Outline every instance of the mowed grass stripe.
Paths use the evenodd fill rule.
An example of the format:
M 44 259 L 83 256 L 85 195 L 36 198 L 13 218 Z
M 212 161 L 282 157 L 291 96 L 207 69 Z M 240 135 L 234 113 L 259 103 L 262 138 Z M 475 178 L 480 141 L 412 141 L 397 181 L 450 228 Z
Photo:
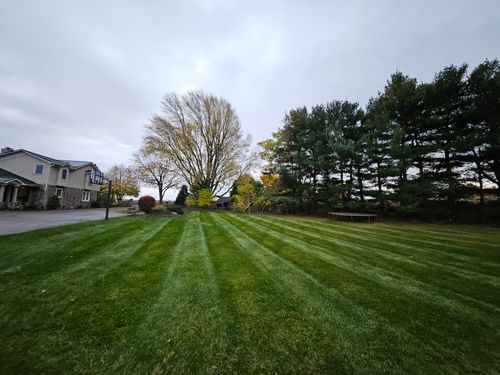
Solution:
M 500 364 L 500 307 L 495 295 L 499 262 L 494 245 L 481 246 L 481 239 L 489 241 L 496 236 L 490 230 L 449 226 L 445 232 L 469 230 L 473 235 L 461 250 L 460 243 L 467 233 L 454 239 L 451 233 L 437 234 L 441 227 L 414 225 L 420 231 L 410 231 L 407 225 L 384 224 L 364 225 L 303 218 L 243 215 L 220 212 L 189 212 L 174 218 L 145 219 L 137 217 L 79 224 L 0 238 L 0 373 L 82 373 L 105 374 L 206 373 L 223 374 L 246 373 L 332 373 L 341 374 L 386 373 L 499 373 Z
M 0 236 L 0 274 L 23 272 L 31 277 L 38 273 L 49 273 L 57 269 L 65 267 L 65 263 L 61 262 L 61 258 L 79 253 L 85 256 L 92 253 L 85 251 L 92 250 L 99 251 L 101 243 L 113 242 L 118 234 L 122 235 L 126 226 L 131 232 L 133 228 L 138 228 L 137 222 L 126 219 L 116 219 L 106 222 L 73 224 L 52 229 L 44 229 L 17 235 Z M 19 241 L 19 236 L 23 237 L 23 241 Z M 6 269 L 5 265 L 12 265 Z M 145 222 L 144 227 L 149 226 Z
M 187 222 L 179 242 L 174 249 L 172 259 L 161 284 L 161 291 L 153 304 L 148 307 L 148 314 L 138 328 L 136 337 L 131 346 L 130 358 L 125 358 L 122 366 L 117 366 L 115 371 L 131 373 L 206 373 L 218 369 L 232 350 L 227 337 L 227 315 L 222 311 L 223 303 L 219 297 L 218 288 L 209 254 L 203 227 L 198 212 L 187 217 Z
M 69 247 L 66 254 L 60 256 L 59 263 L 67 266 L 60 268 L 48 267 L 42 268 L 44 272 L 38 272 L 30 267 L 20 268 L 19 272 L 12 276 L 3 288 L 18 285 L 18 293 L 8 295 L 4 298 L 0 307 L 0 321 L 7 322 L 15 317 L 37 313 L 44 310 L 51 310 L 53 314 L 61 312 L 67 305 L 86 292 L 94 284 L 115 268 L 124 262 L 142 246 L 142 242 L 129 242 L 134 233 L 129 230 L 129 226 L 124 220 L 121 224 L 124 231 L 123 237 L 118 241 L 109 243 L 98 251 L 95 241 L 90 240 L 85 242 L 86 246 L 82 246 L 78 249 Z M 134 224 L 138 230 L 135 234 L 141 236 L 146 241 L 155 236 L 168 222 L 158 222 L 156 226 L 148 222 Z M 30 280 L 19 285 L 19 280 Z
M 455 230 L 431 230 L 437 226 L 435 225 L 424 230 L 427 226 L 423 224 L 410 225 L 408 224 L 395 224 L 375 223 L 368 225 L 362 225 L 366 223 L 353 223 L 331 220 L 333 219 L 314 219 L 299 217 L 294 218 L 282 218 L 285 220 L 306 222 L 314 225 L 340 228 L 345 230 L 350 229 L 374 235 L 381 235 L 386 237 L 395 238 L 415 239 L 417 241 L 428 244 L 443 245 L 451 247 L 451 251 L 455 253 L 457 249 L 462 250 L 470 247 L 474 250 L 485 247 L 486 250 L 493 250 L 495 254 L 498 247 L 498 231 L 481 227 L 474 226 L 470 227 L 464 227 L 457 226 Z M 482 233 L 479 235 L 475 234 L 478 232 Z M 484 249 L 479 254 L 484 253 Z
M 475 346 L 462 347 L 462 341 L 450 342 L 449 336 L 464 334 L 474 340 L 482 340 L 498 322 L 498 313 L 495 308 L 487 314 L 481 314 L 477 306 L 470 306 L 463 304 L 471 301 L 457 300 L 457 296 L 437 288 L 417 283 L 411 287 L 411 280 L 387 277 L 369 269 L 360 270 L 358 265 L 352 263 L 352 267 L 343 268 L 348 277 L 346 289 L 342 284 L 329 284 L 345 292 L 356 301 L 359 300 L 367 308 L 372 309 L 389 320 L 392 326 L 397 325 L 402 329 L 423 340 L 430 335 L 434 337 L 435 347 L 429 348 L 437 355 L 445 355 L 442 349 L 448 345 L 448 349 L 470 351 L 464 356 L 473 355 L 478 355 L 487 360 L 485 353 L 478 352 Z M 318 276 L 322 280 L 331 281 L 336 279 L 326 270 L 334 268 L 340 263 L 338 259 L 320 268 L 313 257 L 324 258 L 324 253 L 311 251 L 307 244 L 296 240 L 287 239 L 286 234 L 281 234 L 264 227 L 257 228 L 256 224 L 239 222 L 237 227 L 248 235 L 260 238 L 260 241 L 268 241 L 274 243 L 281 240 L 282 244 L 275 244 L 272 249 Z M 408 310 L 417 315 L 423 315 L 427 316 L 427 321 L 408 320 Z M 468 311 L 467 324 L 457 326 L 457 319 L 463 319 L 464 311 Z M 497 332 L 487 340 L 492 344 L 499 341 L 499 336 Z M 224 214 L 227 220 L 235 219 L 244 220 L 241 216 Z M 404 306 L 404 310 L 387 308 L 388 304 Z M 466 368 L 466 362 L 458 363 L 457 369 Z M 349 270 L 355 273 L 358 278 L 349 278 Z M 435 332 L 432 327 L 437 325 L 441 327 L 441 332 Z M 300 252 L 292 252 L 293 247 Z M 370 296 L 377 296 L 376 300 Z M 354 289 L 355 293 L 350 293 Z
M 348 236 L 355 235 L 379 239 L 385 239 L 403 243 L 407 245 L 411 244 L 416 249 L 434 254 L 441 255 L 451 258 L 457 258 L 462 259 L 466 262 L 491 260 L 497 263 L 500 259 L 498 252 L 500 249 L 500 235 L 493 237 L 489 241 L 484 239 L 480 242 L 474 242 L 466 241 L 456 236 L 451 237 L 434 235 L 431 238 L 410 227 L 403 227 L 383 225 L 377 223 L 368 225 L 364 223 L 342 223 L 334 221 L 318 220 L 313 220 L 302 218 L 291 219 L 276 217 L 290 223 L 295 223 L 315 228 L 320 228 L 328 230 L 334 230 L 338 233 Z
M 449 253 L 444 257 L 434 255 L 431 250 L 425 250 L 401 243 L 381 240 L 378 236 L 345 234 L 341 231 L 333 230 L 329 231 L 323 228 L 316 228 L 301 224 L 282 221 L 276 218 L 253 216 L 248 219 L 266 226 L 273 226 L 277 228 L 284 228 L 300 238 L 305 239 L 321 245 L 328 243 L 333 247 L 337 246 L 361 250 L 362 254 L 352 254 L 365 260 L 374 259 L 379 262 L 382 267 L 387 264 L 381 257 L 388 258 L 397 262 L 399 267 L 408 268 L 411 272 L 412 268 L 424 268 L 424 274 L 429 275 L 428 269 L 433 269 L 440 279 L 443 272 L 448 273 L 452 286 L 456 277 L 466 278 L 489 286 L 498 289 L 498 293 L 494 291 L 487 295 L 500 295 L 500 276 L 500 263 L 491 262 L 480 262 L 475 258 L 470 258 L 459 255 L 453 257 Z
M 353 368 L 350 364 L 342 340 L 334 340 L 341 333 L 332 329 L 332 325 L 324 320 L 356 320 L 351 311 L 341 314 L 340 310 L 346 309 L 345 305 L 340 304 L 338 314 L 330 315 L 325 319 L 324 310 L 318 313 L 315 303 L 298 297 L 297 293 L 303 294 L 302 287 L 289 289 L 291 273 L 283 268 L 282 261 L 272 256 L 271 262 L 266 265 L 266 260 L 270 255 L 268 251 L 260 249 L 258 243 L 245 236 L 237 235 L 234 227 L 222 219 L 219 215 L 210 213 L 208 219 L 211 224 L 209 228 L 213 243 L 219 248 L 212 257 L 218 274 L 221 280 L 221 292 L 237 325 L 238 340 L 235 344 L 238 367 L 247 368 L 249 373 L 278 372 L 284 368 L 294 369 L 294 372 L 335 370 L 339 373 L 350 373 Z M 317 293 L 323 291 L 320 285 L 317 289 Z M 354 330 L 348 333 L 354 335 Z M 315 349 L 321 347 L 321 352 Z
M 271 219 L 258 216 L 248 217 L 249 221 L 256 222 L 269 228 L 273 227 L 278 231 L 286 230 L 288 235 L 323 247 L 327 249 L 335 249 L 339 252 L 357 259 L 365 263 L 384 269 L 394 269 L 395 262 L 398 269 L 412 275 L 422 282 L 440 285 L 447 288 L 455 289 L 456 292 L 487 303 L 495 303 L 500 302 L 500 278 L 493 276 L 489 273 L 480 273 L 480 266 L 470 265 L 475 271 L 466 268 L 465 264 L 458 268 L 454 262 L 452 265 L 426 260 L 425 255 L 417 251 L 408 253 L 400 250 L 396 243 L 380 245 L 384 241 L 378 241 L 374 238 L 367 237 L 349 241 L 337 239 L 343 235 L 335 231 L 328 232 L 324 230 L 300 226 L 300 224 L 283 223 L 276 219 Z M 456 278 L 467 279 L 471 283 L 465 285 L 471 286 L 469 292 L 462 287 L 456 288 Z M 477 283 L 484 287 L 484 301 L 477 294 Z M 491 263 L 491 268 L 500 269 L 497 264 Z
M 417 347 L 425 352 L 425 346 L 421 343 L 417 345 L 411 335 L 404 335 L 398 330 L 386 329 L 381 333 L 381 327 L 387 327 L 386 322 L 380 315 L 374 313 L 342 295 L 335 289 L 329 288 L 311 274 L 303 266 L 292 261 L 274 246 L 269 243 L 262 242 L 266 234 L 252 233 L 232 221 L 232 215 L 213 214 L 213 219 L 229 233 L 240 250 L 252 258 L 256 265 L 267 277 L 283 297 L 289 300 L 288 304 L 293 307 L 303 319 L 310 317 L 312 325 L 319 331 L 318 336 L 327 334 L 333 341 L 325 345 L 335 345 L 332 349 L 325 351 L 337 354 L 340 358 L 332 357 L 332 363 L 339 363 L 339 359 L 347 358 L 347 363 L 355 363 L 355 368 L 376 371 L 377 367 L 383 368 L 382 364 L 377 362 L 375 358 L 377 354 L 376 349 L 384 345 L 378 340 L 391 340 L 397 349 L 393 348 L 396 353 L 394 357 L 390 356 L 391 365 L 398 369 L 401 364 L 412 362 L 412 353 L 407 351 L 407 347 Z M 350 341 L 350 346 L 343 346 L 346 338 Z M 366 340 L 370 341 L 370 349 L 365 346 Z M 417 365 L 412 363 L 408 369 Z M 334 370 L 333 366 L 330 371 Z
M 422 301 L 426 301 L 430 298 L 443 300 L 443 295 L 432 292 L 430 290 L 440 289 L 447 294 L 449 298 L 445 298 L 443 302 L 448 302 L 450 308 L 457 308 L 456 303 L 457 298 L 461 303 L 471 307 L 471 314 L 475 313 L 478 303 L 483 308 L 488 308 L 492 314 L 497 314 L 498 307 L 494 305 L 452 292 L 442 288 L 436 288 L 433 285 L 408 277 L 406 272 L 402 272 L 398 267 L 390 267 L 390 263 L 382 262 L 388 266 L 382 268 L 378 265 L 367 263 L 362 261 L 363 257 L 359 257 L 349 251 L 345 252 L 341 245 L 334 248 L 330 246 L 320 246 L 311 244 L 310 241 L 305 241 L 298 236 L 293 237 L 288 234 L 286 230 L 281 227 L 274 229 L 270 226 L 253 222 L 249 220 L 245 222 L 247 218 L 235 215 L 230 215 L 237 220 L 241 220 L 238 225 L 243 229 L 246 227 L 252 228 L 252 230 L 264 233 L 283 243 L 282 247 L 295 248 L 314 257 L 320 258 L 331 264 L 353 273 L 359 277 L 382 285 L 391 286 L 396 290 L 405 291 L 406 293 L 415 297 L 420 297 Z M 356 245 L 349 245 L 355 249 Z M 458 307 L 463 308 L 462 304 Z
M 179 226 L 183 225 L 183 221 L 177 221 L 168 227 L 169 220 L 154 223 L 165 227 L 147 240 L 138 242 L 129 241 L 128 245 L 136 250 L 127 260 L 94 283 L 88 282 L 93 286 L 82 295 L 60 302 L 57 295 L 42 295 L 48 301 L 37 304 L 37 309 L 30 309 L 16 320 L 30 322 L 25 326 L 16 326 L 17 330 L 10 334 L 8 342 L 2 341 L 2 354 L 8 361 L 1 360 L 0 365 L 9 364 L 3 369 L 8 372 L 9 367 L 17 368 L 21 372 L 41 372 L 52 373 L 64 367 L 64 372 L 91 373 L 106 373 L 122 352 L 114 350 L 114 344 L 122 342 L 130 328 L 142 320 L 142 316 L 147 312 L 144 308 L 150 299 L 159 292 L 158 285 L 161 281 L 164 266 L 169 258 L 165 253 L 163 246 L 175 241 Z M 123 235 L 130 233 L 129 221 L 123 221 Z M 29 351 L 15 351 L 15 347 L 30 347 Z M 23 333 L 35 329 L 38 335 L 30 336 Z M 66 278 L 60 281 L 59 288 L 70 280 Z M 57 316 L 57 324 L 51 320 L 51 316 Z M 28 367 L 23 371 L 23 364 L 36 367 Z M 151 226 L 154 222 L 149 221 L 144 224 Z M 141 222 L 135 221 L 135 227 Z M 90 274 L 90 279 L 96 275 Z

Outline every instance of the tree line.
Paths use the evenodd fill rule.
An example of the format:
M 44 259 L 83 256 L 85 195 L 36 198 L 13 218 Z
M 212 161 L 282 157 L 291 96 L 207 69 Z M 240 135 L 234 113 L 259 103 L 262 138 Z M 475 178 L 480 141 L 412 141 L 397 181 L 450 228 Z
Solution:
M 467 65 L 444 67 L 429 83 L 421 82 L 400 72 L 392 74 L 382 92 L 371 98 L 364 109 L 356 102 L 336 100 L 308 108 L 301 107 L 290 110 L 286 115 L 281 126 L 270 138 L 259 143 L 261 159 L 266 161 L 258 179 L 254 178 L 256 154 L 250 151 L 250 137 L 243 134 L 236 111 L 225 99 L 199 91 L 179 95 L 171 93 L 164 96 L 160 115 L 154 115 L 146 126 L 146 135 L 139 151 L 135 153 L 131 167 L 117 166 L 110 171 L 116 183 L 116 196 L 137 195 L 139 183 L 158 188 L 160 203 L 166 190 L 184 184 L 178 201 L 196 206 L 209 207 L 214 196 L 230 193 L 233 198 L 233 208 L 243 211 L 262 211 L 292 213 L 318 213 L 333 209 L 368 210 L 381 212 L 424 213 L 441 211 L 448 216 L 465 203 L 482 208 L 497 196 L 500 176 L 500 65 L 498 60 L 486 60 L 470 71 Z
M 322 209 L 339 208 L 368 208 L 384 211 L 394 209 L 402 211 L 428 210 L 439 205 L 450 211 L 458 202 L 478 200 L 479 206 L 484 206 L 488 194 L 497 194 L 500 176 L 500 66 L 498 60 L 486 60 L 469 72 L 466 64 L 459 66 L 448 66 L 436 74 L 432 82 L 422 83 L 400 72 L 393 73 L 382 92 L 372 98 L 364 110 L 358 103 L 336 100 L 310 108 L 302 107 L 290 110 L 284 118 L 283 125 L 271 138 L 260 143 L 262 158 L 268 162 L 263 173 L 280 176 L 280 187 L 274 195 L 275 206 L 296 212 L 315 212 Z

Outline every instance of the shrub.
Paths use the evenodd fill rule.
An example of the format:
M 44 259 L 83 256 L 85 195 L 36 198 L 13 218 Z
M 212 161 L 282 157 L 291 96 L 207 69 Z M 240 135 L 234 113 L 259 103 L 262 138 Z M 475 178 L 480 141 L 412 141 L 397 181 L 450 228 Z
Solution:
M 155 199 L 154 197 L 150 196 L 143 196 L 139 199 L 138 203 L 140 210 L 146 213 L 150 213 L 155 205 L 156 200 Z
M 165 206 L 162 204 L 156 204 L 152 209 L 153 212 L 160 212 L 165 211 Z
M 187 186 L 186 185 L 182 185 L 177 197 L 175 201 L 175 205 L 184 206 L 186 205 L 186 200 L 189 195 Z
M 204 208 L 208 208 L 212 205 L 213 195 L 210 189 L 202 189 L 198 192 L 198 196 L 197 205 L 200 207 Z
M 49 198 L 46 205 L 46 209 L 49 210 L 59 209 L 60 207 L 60 203 L 59 198 L 55 195 L 54 195 L 50 197 Z
M 179 214 L 183 214 L 184 212 L 183 208 L 179 205 L 170 205 L 166 208 L 170 211 L 175 212 Z
M 197 198 L 193 195 L 189 195 L 186 200 L 185 203 L 188 207 L 195 207 L 197 204 Z

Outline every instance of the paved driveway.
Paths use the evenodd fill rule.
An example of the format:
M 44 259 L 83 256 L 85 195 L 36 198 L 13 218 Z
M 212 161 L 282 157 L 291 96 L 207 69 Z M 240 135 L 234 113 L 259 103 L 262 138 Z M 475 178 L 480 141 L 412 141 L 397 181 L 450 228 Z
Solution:
M 105 216 L 105 209 L 76 209 L 74 210 L 36 211 L 0 211 L 0 235 L 19 233 L 42 228 L 54 227 L 58 226 L 86 221 L 99 220 L 103 220 Z M 110 218 L 118 217 L 126 215 L 123 209 L 111 209 L 109 215 Z

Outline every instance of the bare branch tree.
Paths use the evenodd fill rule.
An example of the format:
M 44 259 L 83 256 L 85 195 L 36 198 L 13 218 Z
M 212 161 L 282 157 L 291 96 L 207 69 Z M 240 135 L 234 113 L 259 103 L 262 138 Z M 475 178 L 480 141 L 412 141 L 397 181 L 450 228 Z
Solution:
M 192 191 L 208 188 L 215 194 L 219 194 L 225 190 L 230 189 L 230 184 L 238 177 L 250 169 L 256 159 L 256 154 L 249 151 L 251 140 L 249 135 L 244 137 L 238 117 L 233 107 L 224 99 L 199 91 L 191 92 L 181 96 L 174 93 L 167 94 L 162 101 L 162 115 L 153 117 L 147 128 L 148 132 L 145 140 L 146 146 L 163 154 L 170 158 L 180 172 Z
M 166 157 L 166 155 L 148 147 L 140 147 L 142 148 L 133 155 L 134 163 L 134 167 L 133 168 L 139 181 L 148 186 L 154 187 L 158 189 L 159 198 L 159 202 L 163 204 L 163 198 L 167 190 L 176 186 L 180 181 L 180 177 L 176 170 L 175 166 L 170 158 Z

